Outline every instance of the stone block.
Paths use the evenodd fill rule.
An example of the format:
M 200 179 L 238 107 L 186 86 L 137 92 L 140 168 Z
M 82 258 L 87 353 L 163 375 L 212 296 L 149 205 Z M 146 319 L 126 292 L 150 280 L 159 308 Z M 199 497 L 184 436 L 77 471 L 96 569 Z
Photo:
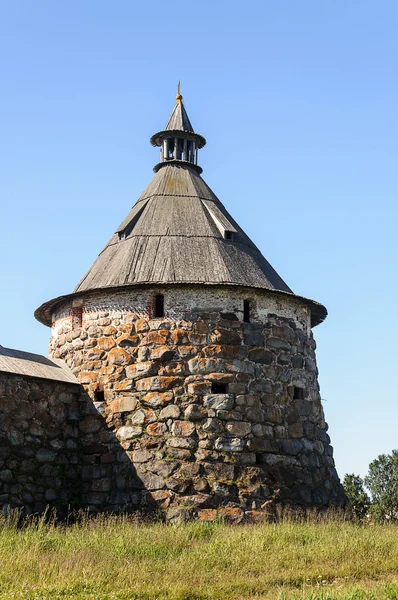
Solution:
M 3 469 L 1 470 L 0 471 L 0 480 L 2 483 L 6 483 L 11 482 L 13 478 L 12 471 L 8 469 Z
M 137 405 L 137 397 L 133 395 L 129 396 L 124 396 L 117 399 L 109 403 L 109 408 L 112 413 L 121 413 L 134 411 Z
M 198 382 L 189 383 L 187 387 L 188 394 L 193 395 L 205 395 L 209 393 L 211 389 L 211 383 L 208 381 L 196 381 Z
M 278 338 L 271 337 L 267 339 L 267 346 L 274 349 L 279 350 L 291 351 L 291 345 L 288 341 Z
M 221 433 L 224 431 L 224 427 L 222 422 L 220 419 L 216 418 L 207 418 L 203 425 L 202 426 L 203 431 L 208 432 L 214 432 Z
M 204 406 L 216 410 L 232 410 L 234 403 L 234 399 L 232 395 L 228 394 L 216 394 L 212 395 L 208 395 L 204 397 Z
M 282 423 L 283 419 L 282 417 L 282 413 L 280 408 L 276 406 L 268 406 L 264 407 L 265 416 L 265 420 L 273 423 L 278 424 Z
M 134 388 L 134 382 L 130 379 L 123 379 L 114 383 L 113 388 L 116 391 L 132 391 Z
M 300 441 L 296 440 L 280 440 L 279 442 L 279 446 L 282 453 L 290 455 L 296 455 L 302 450 L 303 446 Z
M 16 405 L 16 401 L 14 398 L 10 397 L 1 397 L 0 400 L 0 411 L 2 414 L 6 414 L 6 415 L 10 413 L 15 409 Z
M 183 329 L 176 329 L 171 332 L 171 338 L 174 345 L 187 346 L 191 347 L 189 340 L 189 336 L 187 331 Z
M 244 452 L 240 453 L 237 453 L 233 455 L 233 459 L 236 464 L 239 465 L 246 466 L 255 465 L 257 461 L 257 458 L 256 453 L 252 452 Z
M 116 343 L 119 347 L 126 348 L 136 347 L 139 342 L 139 336 L 135 335 L 129 335 L 128 333 L 124 333 L 124 334 L 116 339 Z
M 188 366 L 191 373 L 196 374 L 206 374 L 214 372 L 226 372 L 225 362 L 220 359 L 194 358 L 188 361 Z
M 247 449 L 252 452 L 278 452 L 278 444 L 274 440 L 268 439 L 252 438 L 247 441 Z
M 254 375 L 254 366 L 252 362 L 247 360 L 242 361 L 242 360 L 230 360 L 225 363 L 227 371 L 231 372 Z
M 251 423 L 243 421 L 230 421 L 226 423 L 225 428 L 228 433 L 233 436 L 237 436 L 242 437 L 246 436 L 250 433 L 252 428 Z
M 217 514 L 217 518 L 226 522 L 231 523 L 237 524 L 242 522 L 244 517 L 244 513 L 242 509 L 238 508 L 223 507 L 218 509 Z
M 252 431 L 255 436 L 260 438 L 271 439 L 273 438 L 273 428 L 272 426 L 262 425 L 258 423 L 252 425 Z
M 303 436 L 303 424 L 300 422 L 296 422 L 288 427 L 288 432 L 289 438 L 302 438 Z
M 126 377 L 129 379 L 135 379 L 145 377 L 152 375 L 156 373 L 156 365 L 152 362 L 138 362 L 133 364 L 126 367 Z
M 187 437 L 177 438 L 179 437 L 172 437 L 168 439 L 166 443 L 168 447 L 174 448 L 195 449 L 197 448 L 197 440 Z
M 142 433 L 142 428 L 138 426 L 123 426 L 117 430 L 117 435 L 120 439 L 125 440 L 127 440 L 139 437 Z
M 115 347 L 116 343 L 112 337 L 108 336 L 103 336 L 98 339 L 98 345 L 99 349 L 103 350 L 108 351 Z
M 257 363 L 262 364 L 269 365 L 275 360 L 275 356 L 272 352 L 268 351 L 264 348 L 255 348 L 250 350 L 248 354 L 248 359 Z
M 151 360 L 158 360 L 162 362 L 165 362 L 173 360 L 175 356 L 175 351 L 171 348 L 167 346 L 163 345 L 164 346 L 159 346 L 154 348 L 151 352 Z
M 259 408 L 247 408 L 245 412 L 245 417 L 251 422 L 260 424 L 264 422 L 266 419 L 265 413 L 263 409 Z
M 205 410 L 200 406 L 196 404 L 191 404 L 185 409 L 184 414 L 185 419 L 194 421 L 199 420 L 205 418 L 207 414 Z
M 130 424 L 133 425 L 142 425 L 145 421 L 145 414 L 143 410 L 136 410 L 130 419 Z
M 95 416 L 89 415 L 79 422 L 79 429 L 85 433 L 94 433 L 99 431 L 102 427 L 102 422 L 99 418 Z
M 148 472 L 142 472 L 137 469 L 137 474 L 143 485 L 145 489 L 150 490 L 159 490 L 165 486 L 165 479 L 161 476 Z
M 138 391 L 160 391 L 167 390 L 173 387 L 178 385 L 182 382 L 181 378 L 175 377 L 169 377 L 160 376 L 156 377 L 150 377 L 141 379 L 137 382 L 136 387 Z
M 103 328 L 103 332 L 105 336 L 113 336 L 117 334 L 117 330 L 115 326 L 109 325 L 110 326 L 106 326 Z
M 7 433 L 7 437 L 12 446 L 19 446 L 23 444 L 24 442 L 24 435 L 19 431 L 13 430 L 9 430 Z
M 169 332 L 168 331 L 162 332 L 166 335 L 162 335 L 160 331 L 151 331 L 142 338 L 141 342 L 141 346 L 164 346 Z
M 80 383 L 83 384 L 89 384 L 93 383 L 97 380 L 98 374 L 95 372 L 91 372 L 83 371 L 79 373 L 78 378 Z
M 241 339 L 240 334 L 238 330 L 232 329 L 219 328 L 211 332 L 210 339 L 213 344 L 227 345 L 231 345 L 235 346 L 241 344 Z
M 149 331 L 149 326 L 147 322 L 144 318 L 139 318 L 135 323 L 135 328 L 137 333 L 143 333 Z
M 198 519 L 201 521 L 215 521 L 217 518 L 217 509 L 202 509 L 198 511 Z
M 159 368 L 159 375 L 166 376 L 181 375 L 185 374 L 186 370 L 186 368 L 185 363 L 181 362 L 173 361 L 173 362 L 163 365 L 161 364 Z
M 43 448 L 41 448 L 36 452 L 35 457 L 38 462 L 45 463 L 51 463 L 55 462 L 57 456 L 55 451 Z
M 142 403 L 153 408 L 165 407 L 164 406 L 169 403 L 173 400 L 173 392 L 169 391 L 161 393 L 157 392 L 151 392 L 142 397 Z
M 172 447 L 168 447 L 167 453 L 168 457 L 183 461 L 188 460 L 192 460 L 193 458 L 191 451 L 192 450 L 186 449 Z
M 220 451 L 235 452 L 242 452 L 244 448 L 245 442 L 242 438 L 217 438 L 215 442 L 215 449 Z
M 132 362 L 132 358 L 130 354 L 123 349 L 115 347 L 110 350 L 108 354 L 108 358 L 109 364 L 113 365 L 124 366 L 128 365 Z
M 179 437 L 188 437 L 192 435 L 195 431 L 195 425 L 192 423 L 188 421 L 175 421 L 172 425 L 171 430 L 173 435 Z
M 194 346 L 190 345 L 183 345 L 178 347 L 178 352 L 181 358 L 190 358 L 196 354 L 197 350 Z
M 147 462 L 153 458 L 153 454 L 147 450 L 145 449 L 141 449 L 134 451 L 132 454 L 132 459 L 133 463 L 143 463 Z
M 173 404 L 171 404 L 162 409 L 159 414 L 159 420 L 160 420 L 177 419 L 179 418 L 181 412 L 179 407 Z
M 164 435 L 167 431 L 167 427 L 165 423 L 161 422 L 156 422 L 149 425 L 148 425 L 146 430 L 149 435 L 159 437 Z

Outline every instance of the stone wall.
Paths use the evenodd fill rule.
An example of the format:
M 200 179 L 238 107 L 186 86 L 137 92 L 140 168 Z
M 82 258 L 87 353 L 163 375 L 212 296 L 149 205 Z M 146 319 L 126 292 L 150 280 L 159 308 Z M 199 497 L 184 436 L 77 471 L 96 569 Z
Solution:
M 82 475 L 82 501 L 94 509 L 158 507 L 172 518 L 182 509 L 203 519 L 214 517 L 216 508 L 227 511 L 239 519 L 258 510 L 276 496 L 281 502 L 309 506 L 325 506 L 330 503 L 341 504 L 344 499 L 335 468 L 318 388 L 314 341 L 309 328 L 309 310 L 295 299 L 278 300 L 265 293 L 251 293 L 251 323 L 242 323 L 242 303 L 248 291 L 200 290 L 181 288 L 172 292 L 154 289 L 114 294 L 99 293 L 79 299 L 79 304 L 66 303 L 55 313 L 51 350 L 54 357 L 64 359 L 81 381 L 106 421 L 107 429 L 99 429 L 98 420 L 87 421 L 83 426 L 90 452 L 84 451 L 85 464 Z M 163 319 L 151 319 L 154 294 L 164 292 L 166 313 Z M 81 308 L 81 318 L 76 318 L 76 306 Z
M 4 373 L 0 373 L 0 506 L 4 509 L 8 507 L 23 507 L 27 513 L 42 512 L 48 504 L 62 511 L 79 505 L 81 500 L 80 479 L 80 468 L 82 444 L 79 422 L 87 409 L 87 396 L 78 385 L 69 384 L 37 379 Z

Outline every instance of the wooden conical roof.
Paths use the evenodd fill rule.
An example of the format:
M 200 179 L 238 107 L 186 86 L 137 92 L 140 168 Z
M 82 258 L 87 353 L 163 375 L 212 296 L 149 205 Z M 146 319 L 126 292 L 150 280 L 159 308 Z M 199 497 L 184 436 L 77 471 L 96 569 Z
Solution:
M 181 283 L 210 284 L 231 284 L 292 292 L 266 260 L 250 239 L 232 218 L 212 191 L 194 169 L 186 165 L 173 164 L 163 166 L 158 172 L 99 256 L 93 265 L 73 292 L 79 292 L 102 288 L 148 283 L 160 284 Z

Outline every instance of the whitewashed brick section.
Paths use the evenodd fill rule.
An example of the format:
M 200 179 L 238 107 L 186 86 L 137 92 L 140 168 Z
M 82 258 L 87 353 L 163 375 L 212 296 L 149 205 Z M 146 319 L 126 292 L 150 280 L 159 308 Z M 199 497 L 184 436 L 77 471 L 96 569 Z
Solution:
M 152 309 L 154 296 L 158 294 L 164 294 L 165 318 L 173 321 L 184 320 L 191 320 L 195 314 L 217 312 L 234 313 L 243 321 L 243 301 L 248 298 L 251 308 L 251 322 L 264 324 L 268 321 L 269 315 L 274 315 L 294 321 L 298 327 L 308 335 L 310 330 L 310 324 L 311 318 L 310 309 L 296 298 L 284 297 L 263 290 L 259 291 L 236 288 L 180 286 L 160 287 L 92 292 L 74 301 L 65 302 L 55 310 L 53 317 L 53 336 L 56 336 L 61 327 L 64 332 L 72 328 L 71 316 L 73 304 L 77 302 L 83 307 L 83 322 L 100 318 L 105 313 L 112 313 L 112 317 L 123 319 L 123 313 L 134 313 L 141 317 L 150 318 Z M 119 313 L 118 317 L 113 313 Z

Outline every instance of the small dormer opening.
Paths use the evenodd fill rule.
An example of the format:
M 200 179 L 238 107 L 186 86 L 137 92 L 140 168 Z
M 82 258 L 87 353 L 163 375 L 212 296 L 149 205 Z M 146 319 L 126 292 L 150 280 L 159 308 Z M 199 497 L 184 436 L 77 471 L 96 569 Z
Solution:
M 304 388 L 298 387 L 299 386 L 294 386 L 293 395 L 293 399 L 296 400 L 303 400 L 304 398 L 305 392 Z
M 248 299 L 244 299 L 243 304 L 243 321 L 247 323 L 251 322 L 250 321 L 250 302 Z
M 164 295 L 160 294 L 157 294 L 154 299 L 154 317 L 156 318 L 160 318 L 164 317 Z
M 226 394 L 227 392 L 227 384 L 216 382 L 212 382 L 211 389 L 211 393 L 214 394 Z
M 224 233 L 224 239 L 229 240 L 233 240 L 233 232 L 228 230 L 225 230 Z

